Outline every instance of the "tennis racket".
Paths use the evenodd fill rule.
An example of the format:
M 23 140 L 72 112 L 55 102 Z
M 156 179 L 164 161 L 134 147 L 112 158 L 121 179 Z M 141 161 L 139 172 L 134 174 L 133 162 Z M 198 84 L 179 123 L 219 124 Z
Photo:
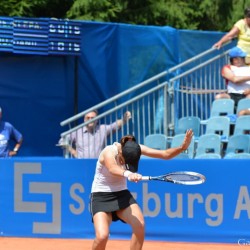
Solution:
M 175 184 L 192 185 L 196 185 L 204 183 L 206 179 L 205 176 L 199 173 L 188 171 L 180 171 L 178 172 L 174 172 L 163 175 L 157 176 L 144 176 L 143 175 L 142 180 L 148 181 L 146 180 L 152 180 L 170 182 Z

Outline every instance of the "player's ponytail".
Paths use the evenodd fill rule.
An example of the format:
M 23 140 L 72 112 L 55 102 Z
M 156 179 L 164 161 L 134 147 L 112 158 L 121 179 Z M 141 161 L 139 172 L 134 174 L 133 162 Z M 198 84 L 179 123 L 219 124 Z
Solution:
M 127 136 L 123 136 L 120 141 L 122 148 L 123 148 L 127 141 L 132 141 L 136 142 L 136 140 L 134 136 L 132 135 L 125 135 Z

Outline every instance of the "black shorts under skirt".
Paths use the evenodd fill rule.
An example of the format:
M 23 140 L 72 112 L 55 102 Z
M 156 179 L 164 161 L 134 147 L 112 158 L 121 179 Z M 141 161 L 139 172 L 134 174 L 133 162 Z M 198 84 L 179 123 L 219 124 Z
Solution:
M 123 191 L 111 192 L 97 192 L 91 193 L 90 206 L 90 210 L 93 218 L 94 215 L 98 212 L 103 212 L 112 213 L 112 221 L 122 220 L 117 216 L 116 211 L 126 208 L 133 204 L 137 203 L 133 196 L 132 195 L 128 190 L 121 190 Z

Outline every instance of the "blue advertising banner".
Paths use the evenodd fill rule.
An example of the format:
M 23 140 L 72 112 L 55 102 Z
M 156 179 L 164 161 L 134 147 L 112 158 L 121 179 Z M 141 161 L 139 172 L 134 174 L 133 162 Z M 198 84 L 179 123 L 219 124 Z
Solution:
M 128 187 L 136 198 L 145 216 L 146 228 L 146 239 L 170 241 L 211 242 L 221 242 L 236 243 L 250 240 L 250 203 L 249 160 L 163 160 L 141 159 L 139 172 L 144 175 L 159 175 L 174 171 L 180 171 L 184 170 L 200 172 L 206 176 L 206 182 L 200 185 L 192 186 L 187 186 L 155 181 L 144 181 L 137 183 L 128 183 Z M 94 238 L 94 230 L 89 211 L 89 197 L 95 169 L 96 159 L 83 160 L 59 158 L 20 158 L 0 160 L 0 236 L 67 238 Z M 116 222 L 111 225 L 110 238 L 130 238 L 131 230 L 129 226 L 121 222 Z

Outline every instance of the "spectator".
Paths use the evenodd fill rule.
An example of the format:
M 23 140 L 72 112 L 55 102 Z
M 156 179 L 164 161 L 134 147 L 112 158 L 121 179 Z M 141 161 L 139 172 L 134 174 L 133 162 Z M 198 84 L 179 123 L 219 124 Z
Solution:
M 247 54 L 240 49 L 241 48 L 235 47 L 229 51 L 230 63 L 230 65 L 225 65 L 222 69 L 221 73 L 223 77 L 226 81 L 227 89 L 227 93 L 223 93 L 215 95 L 215 99 L 226 98 L 230 98 L 234 100 L 235 104 L 235 110 L 237 109 L 238 101 L 241 99 L 246 98 L 250 98 L 250 67 L 246 64 L 244 59 L 246 55 Z
M 119 119 L 115 122 L 111 124 L 107 125 L 108 124 L 103 124 L 99 125 L 97 120 L 94 121 L 88 124 L 84 127 L 77 130 L 71 133 L 67 139 L 72 146 L 68 146 L 68 149 L 71 155 L 76 158 L 98 158 L 101 151 L 105 146 L 105 143 L 108 135 L 118 130 L 125 124 L 126 124 L 131 117 L 131 113 L 128 111 L 124 113 L 123 119 Z M 86 122 L 97 117 L 99 111 L 95 110 L 88 113 L 84 116 L 84 122 Z M 62 144 L 62 138 L 59 142 L 59 144 Z
M 2 121 L 2 110 L 0 106 L 0 157 L 2 158 L 6 158 L 14 156 L 18 153 L 18 151 L 21 146 L 23 139 L 22 135 L 13 125 L 8 122 Z M 12 150 L 9 149 L 9 145 L 11 141 L 14 141 L 16 143 L 14 149 Z
M 246 62 L 249 63 L 250 61 L 250 7 L 247 7 L 244 11 L 244 18 L 237 21 L 229 32 L 226 34 L 216 43 L 212 46 L 219 49 L 225 43 L 231 40 L 236 37 L 237 37 L 238 41 L 237 42 L 237 47 L 238 47 L 244 51 L 247 55 Z
M 192 139 L 193 135 L 192 130 L 188 130 L 181 146 L 164 150 L 158 150 L 142 145 L 137 144 L 135 138 L 132 136 L 126 136 L 122 137 L 120 143 L 115 143 L 106 147 L 101 153 L 96 164 L 96 170 L 92 186 L 90 202 L 90 209 L 94 225 L 96 238 L 95 239 L 92 246 L 92 250 L 96 249 L 105 249 L 109 235 L 109 229 L 111 222 L 120 220 L 130 225 L 132 229 L 132 235 L 130 243 L 130 249 L 142 249 L 144 238 L 144 218 L 141 210 L 133 196 L 127 188 L 127 179 L 132 182 L 137 182 L 142 179 L 142 175 L 137 173 L 140 156 L 145 155 L 149 157 L 168 160 L 174 157 L 187 149 Z

